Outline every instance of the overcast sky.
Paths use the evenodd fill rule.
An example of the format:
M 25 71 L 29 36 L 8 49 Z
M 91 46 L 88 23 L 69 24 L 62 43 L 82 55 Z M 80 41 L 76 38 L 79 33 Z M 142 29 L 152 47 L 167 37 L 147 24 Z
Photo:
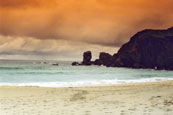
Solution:
M 90 50 L 94 52 L 94 58 L 96 58 L 100 52 L 104 51 L 112 54 L 117 52 L 117 51 L 122 44 L 127 42 L 133 34 L 134 35 L 137 31 L 145 29 L 165 29 L 173 26 L 173 7 L 172 9 L 173 0 L 104 0 L 0 0 L 0 59 L 45 59 L 78 60 L 82 58 L 82 53 L 85 51 Z

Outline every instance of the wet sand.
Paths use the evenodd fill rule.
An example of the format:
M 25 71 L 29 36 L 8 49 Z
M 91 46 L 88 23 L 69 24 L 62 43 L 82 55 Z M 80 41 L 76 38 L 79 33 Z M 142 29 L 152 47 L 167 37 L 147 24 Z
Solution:
M 173 81 L 167 81 L 165 82 L 143 83 L 138 83 L 119 85 L 110 86 L 90 87 L 65 88 L 54 88 L 32 87 L 25 87 L 3 86 L 0 87 L 0 115 L 173 115 Z

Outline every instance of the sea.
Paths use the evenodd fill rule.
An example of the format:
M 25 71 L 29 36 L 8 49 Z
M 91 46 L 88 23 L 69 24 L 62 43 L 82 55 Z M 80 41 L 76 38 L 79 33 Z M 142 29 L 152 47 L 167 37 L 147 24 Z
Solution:
M 0 60 L 0 86 L 29 86 L 50 87 L 73 87 L 94 86 L 103 86 L 119 84 L 133 83 L 144 82 L 153 82 L 160 81 L 173 80 L 173 71 L 160 70 L 146 69 L 140 69 L 120 68 L 116 68 L 100 66 L 71 66 L 72 62 L 68 61 L 51 61 L 45 60 L 47 61 L 39 60 Z

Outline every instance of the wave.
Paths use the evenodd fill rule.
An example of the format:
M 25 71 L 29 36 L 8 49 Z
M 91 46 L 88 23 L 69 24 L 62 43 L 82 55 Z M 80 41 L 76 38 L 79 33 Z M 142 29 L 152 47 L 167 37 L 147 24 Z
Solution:
M 0 83 L 0 86 L 31 86 L 46 87 L 79 87 L 94 86 L 109 86 L 119 84 L 135 83 L 149 82 L 153 82 L 164 81 L 173 80 L 173 78 L 160 78 L 156 77 L 156 78 L 138 79 L 140 80 L 102 80 L 88 81 L 84 81 L 68 82 L 46 82 L 30 83 Z
M 0 67 L 0 70 L 21 70 L 25 68 L 19 67 Z

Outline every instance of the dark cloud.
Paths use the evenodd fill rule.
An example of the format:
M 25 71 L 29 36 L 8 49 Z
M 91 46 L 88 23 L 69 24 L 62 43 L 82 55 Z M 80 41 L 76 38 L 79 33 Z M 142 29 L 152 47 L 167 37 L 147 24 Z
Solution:
M 20 37 L 8 36 L 4 36 L 0 35 L 0 59 L 43 59 L 58 59 L 77 60 L 81 60 L 82 58 L 82 53 L 87 50 L 91 50 L 93 53 L 93 57 L 95 60 L 98 56 L 99 52 L 104 51 L 111 53 L 109 54 L 113 54 L 118 51 L 117 50 L 118 48 L 111 47 L 105 46 L 95 45 L 87 43 L 79 42 L 75 41 L 75 42 L 69 40 L 65 40 L 47 39 L 38 39 L 30 37 Z

